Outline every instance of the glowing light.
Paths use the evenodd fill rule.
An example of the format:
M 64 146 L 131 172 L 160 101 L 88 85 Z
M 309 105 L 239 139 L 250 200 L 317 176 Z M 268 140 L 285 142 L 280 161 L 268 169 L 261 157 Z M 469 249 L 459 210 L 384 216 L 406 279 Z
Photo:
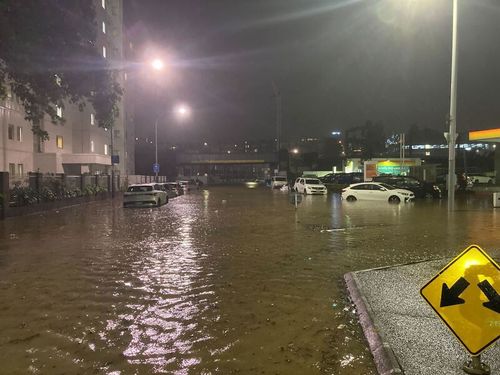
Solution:
M 293 154 L 298 154 L 299 152 L 300 151 L 296 148 L 295 147 L 292 151 Z
M 155 58 L 151 63 L 152 68 L 158 71 L 162 70 L 164 67 L 164 63 L 161 59 Z
M 191 113 L 191 110 L 189 106 L 185 104 L 178 104 L 174 109 L 174 114 L 180 119 L 184 119 L 190 117 Z

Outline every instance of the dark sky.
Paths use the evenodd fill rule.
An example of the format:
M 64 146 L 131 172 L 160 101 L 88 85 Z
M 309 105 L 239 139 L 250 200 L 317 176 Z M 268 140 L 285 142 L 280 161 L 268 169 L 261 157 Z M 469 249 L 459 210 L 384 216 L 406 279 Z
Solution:
M 343 129 L 364 124 L 368 120 L 383 122 L 387 130 L 405 130 L 413 123 L 444 131 L 449 105 L 451 46 L 451 0 L 160 0 L 124 0 L 126 29 L 139 51 L 138 60 L 145 58 L 141 51 L 154 45 L 172 56 L 175 63 L 161 87 L 163 105 L 168 108 L 174 101 L 181 100 L 190 103 L 193 109 L 193 118 L 189 123 L 177 124 L 169 117 L 163 125 L 172 138 L 224 139 L 269 138 L 275 135 L 275 115 L 272 80 L 279 86 L 283 100 L 283 130 L 285 138 L 301 136 L 324 136 L 334 129 Z M 459 0 L 458 111 L 457 121 L 458 131 L 500 126 L 500 0 Z M 143 103 L 138 110 L 138 118 L 147 129 L 155 108 Z M 152 82 L 144 79 L 141 97 L 145 98 L 154 90 Z

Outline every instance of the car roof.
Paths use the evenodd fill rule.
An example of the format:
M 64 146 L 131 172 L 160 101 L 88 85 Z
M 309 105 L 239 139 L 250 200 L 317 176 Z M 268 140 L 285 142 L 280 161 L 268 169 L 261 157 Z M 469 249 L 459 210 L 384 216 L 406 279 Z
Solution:
M 136 186 L 153 186 L 158 184 L 160 183 L 142 183 L 140 184 L 130 184 L 129 187 Z

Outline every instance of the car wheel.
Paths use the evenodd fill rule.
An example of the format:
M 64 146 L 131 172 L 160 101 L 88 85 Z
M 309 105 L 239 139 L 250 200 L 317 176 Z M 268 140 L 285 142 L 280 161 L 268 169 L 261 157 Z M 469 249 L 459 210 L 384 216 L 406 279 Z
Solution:
M 159 207 L 161 206 L 161 199 L 158 199 L 156 203 L 156 206 Z
M 169 201 L 169 197 L 167 195 L 165 203 L 166 205 Z
M 357 200 L 357 198 L 351 195 L 347 197 L 346 200 L 350 202 L 353 202 Z
M 399 204 L 401 200 L 400 199 L 398 196 L 392 195 L 394 196 L 390 196 L 388 200 L 389 202 L 390 203 Z

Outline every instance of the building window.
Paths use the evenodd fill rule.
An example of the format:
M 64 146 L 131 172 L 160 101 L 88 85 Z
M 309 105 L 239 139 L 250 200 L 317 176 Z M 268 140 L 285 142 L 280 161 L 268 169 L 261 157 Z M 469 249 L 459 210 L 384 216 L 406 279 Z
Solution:
M 9 175 L 11 176 L 15 176 L 16 172 L 16 167 L 14 163 L 9 163 Z
M 95 125 L 95 115 L 96 114 L 92 113 L 90 115 L 90 123 L 91 125 Z
M 102 22 L 102 31 L 105 35 L 106 33 L 106 26 L 105 22 Z
M 62 118 L 63 116 L 63 111 L 62 107 L 58 106 L 56 106 L 56 111 L 57 117 Z
M 16 137 L 17 141 L 22 142 L 22 127 L 20 127 L 18 126 L 16 130 L 17 130 L 16 133 Z
M 17 167 L 17 173 L 19 176 L 23 176 L 24 174 L 23 164 L 18 164 Z
M 90 151 L 93 153 L 95 149 L 94 148 L 94 141 L 90 141 Z
M 108 155 L 108 145 L 106 144 L 104 144 L 104 154 L 107 155 Z
M 105 59 L 106 57 L 106 48 L 104 45 L 102 48 L 102 54 Z
M 106 0 L 102 0 L 101 5 L 102 3 L 102 8 L 105 9 L 106 7 Z
M 14 125 L 10 124 L 8 126 L 8 139 L 10 140 L 14 140 Z
M 56 136 L 56 145 L 58 149 L 63 149 L 63 137 L 61 136 Z

